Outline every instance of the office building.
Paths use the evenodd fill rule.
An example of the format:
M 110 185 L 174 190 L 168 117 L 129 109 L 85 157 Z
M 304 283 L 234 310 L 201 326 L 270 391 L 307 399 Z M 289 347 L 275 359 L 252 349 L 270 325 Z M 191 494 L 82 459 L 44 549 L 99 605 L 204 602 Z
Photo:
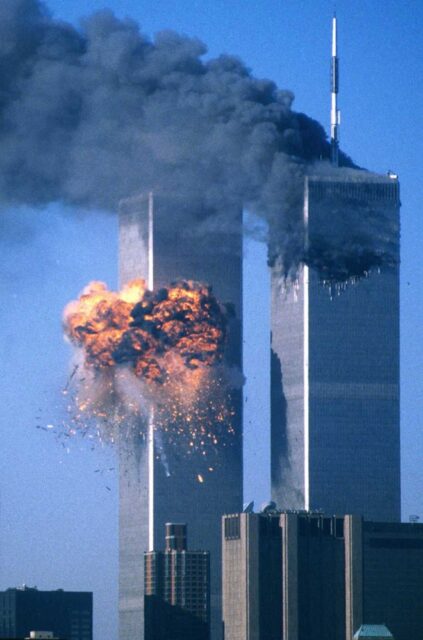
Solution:
M 55 637 L 70 640 L 93 640 L 93 597 L 91 592 L 70 592 L 59 589 L 54 591 L 44 591 L 24 586 L 20 588 L 10 588 L 0 593 L 0 638 L 23 638 L 28 636 L 37 629 L 48 629 Z
M 169 447 L 158 429 L 154 438 L 136 434 L 120 444 L 119 607 L 120 640 L 142 639 L 144 632 L 144 578 L 143 555 L 145 551 L 160 550 L 165 522 L 182 522 L 187 524 L 192 548 L 210 551 L 210 570 L 211 632 L 213 640 L 220 638 L 221 622 L 221 567 L 220 524 L 222 513 L 239 511 L 242 507 L 242 390 L 231 391 L 231 403 L 234 413 L 230 423 L 234 432 L 226 441 L 225 436 L 205 455 L 194 447 L 189 455 L 176 442 Z M 194 211 L 192 227 L 175 228 L 178 207 L 187 207 L 187 203 L 173 202 L 167 198 L 141 197 L 121 202 L 119 223 L 120 227 L 120 280 L 122 285 L 134 278 L 144 277 L 151 288 L 158 288 L 178 279 L 188 279 L 210 284 L 219 302 L 232 304 L 235 314 L 230 323 L 226 362 L 241 369 L 242 338 L 241 331 L 242 305 L 242 254 L 241 215 L 233 217 L 233 228 L 208 230 L 207 236 L 196 234 L 199 222 Z M 225 431 L 227 424 L 220 424 L 219 429 Z M 141 424 L 139 432 L 146 428 Z
M 423 637 L 423 525 L 364 521 L 360 516 L 326 516 L 321 514 L 285 512 L 278 515 L 246 513 L 224 516 L 223 521 L 223 603 L 225 640 L 307 640 L 314 638 L 329 640 L 352 640 L 357 632 L 375 625 L 385 625 L 396 640 Z M 265 580 L 266 572 L 261 560 L 264 549 L 266 554 L 266 563 L 278 569 Z M 267 602 L 267 610 L 260 608 L 272 594 L 281 594 L 280 605 Z M 279 519 L 280 532 L 276 533 L 275 522 Z M 272 543 L 278 539 L 280 543 L 279 549 Z
M 328 513 L 358 513 L 371 520 L 394 521 L 400 518 L 399 368 L 399 186 L 397 176 L 390 171 L 385 177 L 356 169 L 339 168 L 339 68 L 336 14 L 332 20 L 330 142 L 332 167 L 305 177 L 303 203 L 303 220 L 305 265 L 301 267 L 295 285 L 286 287 L 276 263 L 272 270 L 271 354 L 271 387 L 272 497 L 282 509 L 320 509 Z M 346 283 L 342 294 L 336 296 L 337 288 Z
M 210 640 L 210 557 L 208 552 L 187 550 L 186 524 L 168 524 L 166 526 L 166 544 L 165 551 L 152 551 L 145 553 L 145 640 Z
M 320 509 L 328 513 L 358 513 L 371 520 L 394 521 L 400 519 L 399 338 L 399 185 L 396 177 L 376 175 L 357 170 L 334 169 L 327 175 L 306 177 L 304 191 L 305 252 L 309 264 L 300 268 L 297 284 L 285 285 L 276 266 L 272 270 L 271 365 L 271 414 L 272 498 L 281 509 Z M 349 274 L 350 278 L 339 296 L 336 289 Z
M 223 632 L 225 640 L 275 640 L 281 638 L 282 628 L 282 591 L 281 574 L 282 558 L 281 529 L 279 525 L 280 514 L 270 508 L 260 514 L 248 513 L 224 516 L 223 521 L 222 537 L 223 609 Z

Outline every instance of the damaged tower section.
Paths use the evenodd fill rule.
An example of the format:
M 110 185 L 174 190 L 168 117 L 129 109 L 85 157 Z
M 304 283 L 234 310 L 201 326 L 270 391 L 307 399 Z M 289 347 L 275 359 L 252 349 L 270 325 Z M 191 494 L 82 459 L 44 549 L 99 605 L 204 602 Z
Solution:
M 271 433 L 272 447 L 272 496 L 281 509 L 320 509 L 329 514 L 361 513 L 366 519 L 389 521 L 400 520 L 399 335 L 399 186 L 396 176 L 380 176 L 362 171 L 337 169 L 326 176 L 310 176 L 305 179 L 304 198 L 305 252 L 307 266 L 301 267 L 296 285 L 284 286 L 276 267 L 272 271 Z
M 242 387 L 241 383 L 242 347 L 241 319 L 242 315 L 242 254 L 241 213 L 230 229 L 209 229 L 206 236 L 195 234 L 203 221 L 198 219 L 198 210 L 184 213 L 184 221 L 192 217 L 193 224 L 178 230 L 176 223 L 179 207 L 187 205 L 164 197 L 155 199 L 150 195 L 129 199 L 121 203 L 119 219 L 120 285 L 136 278 L 144 278 L 155 290 L 176 280 L 195 280 L 212 286 L 214 294 L 223 303 L 230 303 L 232 310 L 223 366 L 238 372 L 239 382 L 230 389 L 231 425 L 219 424 L 221 436 L 205 451 L 194 447 L 189 451 L 174 438 L 170 441 L 151 416 L 147 434 L 143 427 L 120 445 L 119 588 L 119 640 L 144 639 L 144 552 L 161 549 L 162 533 L 167 522 L 185 523 L 190 533 L 190 548 L 210 551 L 210 597 L 212 638 L 220 638 L 221 616 L 221 575 L 220 522 L 222 514 L 237 512 L 242 508 Z M 174 416 L 173 433 L 184 432 L 185 426 L 181 418 Z M 231 435 L 224 437 L 226 425 Z

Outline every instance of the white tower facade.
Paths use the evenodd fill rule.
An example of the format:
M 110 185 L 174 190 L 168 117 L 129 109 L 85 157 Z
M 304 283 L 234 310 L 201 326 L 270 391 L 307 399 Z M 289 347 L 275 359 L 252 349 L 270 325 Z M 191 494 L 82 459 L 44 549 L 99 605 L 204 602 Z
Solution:
M 160 550 L 166 522 L 181 522 L 188 526 L 190 548 L 209 551 L 211 568 L 211 632 L 213 640 L 221 638 L 221 569 L 220 524 L 222 514 L 239 511 L 242 507 L 242 389 L 231 391 L 231 402 L 235 413 L 231 423 L 235 430 L 228 443 L 218 443 L 206 461 L 201 451 L 188 454 L 176 445 L 169 447 L 150 438 L 135 435 L 132 441 L 120 446 L 120 557 L 119 598 L 120 640 L 144 639 L 144 551 Z M 168 216 L 175 215 L 175 204 L 163 199 L 152 200 L 151 196 L 141 196 L 121 202 L 119 226 L 120 285 L 134 278 L 146 278 L 157 289 L 179 279 L 190 279 L 210 284 L 219 301 L 232 304 L 236 314 L 230 324 L 226 361 L 241 370 L 242 362 L 242 243 L 240 215 L 231 232 L 210 231 L 206 242 L 187 229 L 177 232 L 171 231 Z
M 380 269 L 373 268 L 368 275 L 350 284 L 338 295 L 322 282 L 321 273 L 307 265 L 301 268 L 296 286 L 285 287 L 275 268 L 272 275 L 272 366 L 271 383 L 272 497 L 282 509 L 321 509 L 328 514 L 358 513 L 371 520 L 391 521 L 400 520 L 399 316 L 399 185 L 396 179 L 353 170 L 339 171 L 331 177 L 306 177 L 304 193 L 304 225 L 310 246 L 320 246 L 320 251 L 329 255 L 332 246 L 352 245 L 352 235 L 359 224 L 375 233 L 374 258 L 381 261 Z M 379 222 L 379 229 L 372 229 L 371 220 Z M 382 247 L 390 254 L 382 255 Z M 360 253 L 359 244 L 353 251 Z M 365 252 L 359 258 L 365 260 Z

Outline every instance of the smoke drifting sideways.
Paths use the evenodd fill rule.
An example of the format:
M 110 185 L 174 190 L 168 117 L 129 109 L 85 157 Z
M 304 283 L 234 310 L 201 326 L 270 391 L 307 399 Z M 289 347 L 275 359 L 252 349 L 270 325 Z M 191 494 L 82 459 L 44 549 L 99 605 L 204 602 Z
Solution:
M 124 442 L 136 435 L 146 438 L 149 421 L 154 411 L 154 427 L 160 446 L 178 443 L 178 451 L 188 453 L 199 451 L 205 456 L 217 446 L 230 444 L 233 433 L 230 388 L 234 380 L 233 374 L 223 362 L 228 326 L 228 311 L 218 303 L 210 288 L 199 283 L 181 281 L 155 292 L 147 290 L 144 280 L 133 280 L 119 292 L 110 292 L 102 282 L 91 282 L 78 299 L 69 303 L 64 311 L 64 332 L 79 352 L 75 372 L 65 392 L 74 391 L 77 426 L 88 430 L 93 419 L 97 435 L 105 442 Z
M 227 55 L 207 60 L 205 45 L 197 40 L 166 31 L 157 34 L 154 41 L 143 35 L 134 21 L 117 19 L 110 11 L 102 11 L 82 20 L 79 29 L 51 16 L 45 4 L 38 0 L 1 0 L 0 15 L 0 208 L 23 205 L 41 207 L 58 200 L 72 207 L 115 211 L 120 200 L 149 190 L 176 199 L 168 222 L 169 230 L 176 235 L 192 229 L 192 211 L 198 222 L 198 242 L 208 242 L 205 231 L 217 216 L 222 229 L 233 226 L 232 214 L 243 206 L 263 217 L 268 225 L 269 261 L 280 263 L 283 274 L 293 273 L 305 258 L 302 212 L 304 174 L 316 171 L 316 161 L 329 170 L 330 149 L 323 127 L 310 117 L 292 110 L 293 93 L 280 89 L 270 80 L 256 78 L 238 58 Z M 342 243 L 332 248 L 331 262 L 336 264 L 337 256 L 356 250 Z M 340 164 L 352 168 L 353 162 L 341 152 Z M 367 233 L 366 246 L 370 247 L 369 259 L 372 264 L 371 230 Z M 323 252 L 313 260 L 318 267 L 326 258 Z

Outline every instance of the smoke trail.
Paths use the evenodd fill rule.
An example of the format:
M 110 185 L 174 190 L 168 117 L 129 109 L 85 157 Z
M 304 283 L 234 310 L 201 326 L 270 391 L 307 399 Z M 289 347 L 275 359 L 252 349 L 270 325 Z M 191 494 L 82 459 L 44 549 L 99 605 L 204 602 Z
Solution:
M 141 33 L 135 21 L 118 19 L 109 11 L 103 11 L 83 20 L 79 29 L 53 18 L 41 0 L 1 0 L 0 17 L 0 207 L 23 204 L 41 206 L 54 201 L 90 208 L 116 210 L 119 199 L 147 190 L 172 196 L 176 203 L 167 224 L 175 234 L 184 233 L 186 219 L 216 216 L 230 227 L 232 212 L 244 206 L 264 217 L 269 225 L 270 260 L 278 256 L 285 274 L 305 258 L 301 208 L 303 177 L 314 161 L 329 158 L 330 150 L 323 127 L 311 118 L 292 110 L 293 94 L 268 80 L 255 78 L 239 59 L 226 55 L 205 61 L 206 48 L 202 42 L 164 30 L 152 41 Z M 199 241 L 206 241 L 205 224 L 198 224 Z M 340 165 L 353 166 L 351 159 L 340 153 Z M 332 261 L 345 250 L 343 244 L 333 249 Z M 313 262 L 320 268 L 323 252 Z M 371 241 L 368 261 L 373 262 Z

